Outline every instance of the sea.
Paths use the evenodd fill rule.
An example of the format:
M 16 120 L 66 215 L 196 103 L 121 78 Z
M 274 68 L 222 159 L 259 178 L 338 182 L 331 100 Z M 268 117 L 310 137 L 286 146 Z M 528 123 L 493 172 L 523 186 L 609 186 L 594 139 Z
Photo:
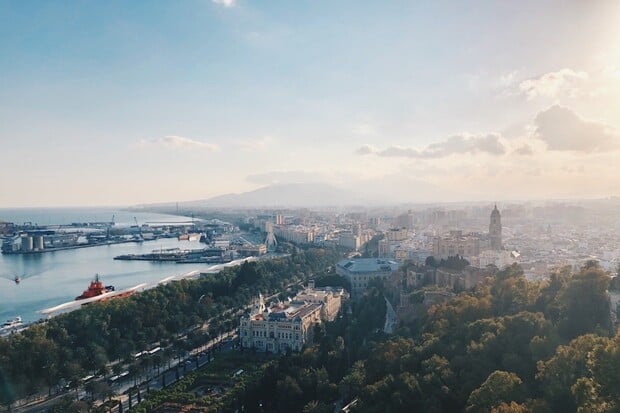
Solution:
M 134 243 L 127 243 L 24 255 L 0 255 L 0 322 L 19 316 L 27 323 L 36 321 L 47 317 L 41 311 L 73 300 L 85 290 L 97 273 L 105 285 L 113 285 L 117 291 L 133 287 L 143 283 L 151 285 L 172 276 L 181 276 L 193 271 L 205 271 L 214 266 L 207 264 L 177 264 L 173 262 L 123 261 L 112 259 L 116 256 L 124 254 L 140 254 L 163 248 L 174 248 L 191 249 L 203 247 L 198 241 L 180 241 L 174 238 Z M 190 217 L 144 212 L 128 211 L 112 208 L 38 208 L 0 209 L 0 220 L 21 224 L 28 222 L 44 225 L 49 225 L 91 222 L 109 222 L 114 218 L 116 225 L 130 225 L 148 223 L 167 223 L 192 222 Z M 18 285 L 13 281 L 17 275 L 22 279 Z

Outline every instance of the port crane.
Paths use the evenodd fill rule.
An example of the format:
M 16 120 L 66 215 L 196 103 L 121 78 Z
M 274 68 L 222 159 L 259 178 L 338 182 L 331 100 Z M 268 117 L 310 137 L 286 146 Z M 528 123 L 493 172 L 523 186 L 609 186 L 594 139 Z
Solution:
M 110 224 L 107 226 L 106 237 L 109 241 L 110 237 L 110 233 L 111 229 L 115 224 L 115 214 L 113 214 L 112 217 Z
M 137 228 L 139 232 L 139 238 L 142 239 L 143 239 L 142 231 L 141 226 L 139 226 L 138 222 L 136 217 L 134 215 L 133 219 L 134 218 L 135 225 Z

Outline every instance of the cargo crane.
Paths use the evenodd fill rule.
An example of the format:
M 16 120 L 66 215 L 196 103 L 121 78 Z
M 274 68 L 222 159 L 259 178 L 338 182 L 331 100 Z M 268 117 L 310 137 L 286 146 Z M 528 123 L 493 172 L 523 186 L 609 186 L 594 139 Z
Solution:
M 109 241 L 110 237 L 110 233 L 111 229 L 115 224 L 115 214 L 113 214 L 112 217 L 111 221 L 107 227 L 106 237 Z
M 142 227 L 138 225 L 138 223 L 137 219 L 134 215 L 134 221 L 137 228 L 139 232 L 139 239 L 142 240 L 143 240 L 143 237 L 141 228 Z

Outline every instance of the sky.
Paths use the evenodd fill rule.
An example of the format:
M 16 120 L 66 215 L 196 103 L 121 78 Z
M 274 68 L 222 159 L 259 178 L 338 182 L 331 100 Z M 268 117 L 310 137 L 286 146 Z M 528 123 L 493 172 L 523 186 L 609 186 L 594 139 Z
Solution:
M 197 200 L 228 193 L 237 193 L 276 183 L 323 182 L 397 202 L 588 198 L 620 196 L 620 1 L 472 1 L 468 2 L 231 0 L 137 1 L 5 1 L 0 2 L 0 207 L 123 205 Z

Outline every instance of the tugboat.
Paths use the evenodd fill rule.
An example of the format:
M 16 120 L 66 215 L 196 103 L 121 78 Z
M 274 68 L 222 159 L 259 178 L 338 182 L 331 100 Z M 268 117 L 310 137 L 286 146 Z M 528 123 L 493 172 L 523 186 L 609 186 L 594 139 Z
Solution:
M 115 291 L 114 286 L 104 286 L 100 279 L 97 273 L 94 280 L 90 284 L 87 290 L 86 290 L 79 296 L 74 299 L 79 300 L 95 297 L 109 292 Z

